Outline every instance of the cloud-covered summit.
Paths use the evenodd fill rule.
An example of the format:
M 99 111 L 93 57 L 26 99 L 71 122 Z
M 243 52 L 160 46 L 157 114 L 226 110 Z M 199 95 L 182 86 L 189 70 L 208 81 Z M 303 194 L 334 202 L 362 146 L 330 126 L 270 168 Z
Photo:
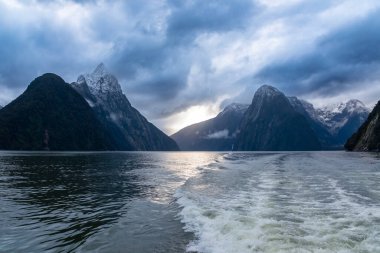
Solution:
M 103 61 L 118 78 L 124 92 L 135 106 L 154 122 L 168 132 L 172 132 L 183 124 L 202 120 L 217 113 L 222 106 L 231 101 L 249 102 L 257 88 L 263 83 L 276 86 L 290 95 L 296 95 L 320 103 L 357 98 L 371 105 L 380 98 L 380 26 L 379 3 L 374 0 L 355 1 L 351 0 L 318 2 L 303 0 L 280 1 L 276 0 L 209 0 L 160 0 L 147 2 L 134 0 L 128 1 L 106 1 L 102 0 L 80 1 L 61 0 L 55 1 L 10 0 L 0 2 L 0 57 L 0 104 L 6 104 L 17 96 L 35 76 L 48 72 L 55 72 L 69 82 L 76 80 L 79 73 L 88 72 Z

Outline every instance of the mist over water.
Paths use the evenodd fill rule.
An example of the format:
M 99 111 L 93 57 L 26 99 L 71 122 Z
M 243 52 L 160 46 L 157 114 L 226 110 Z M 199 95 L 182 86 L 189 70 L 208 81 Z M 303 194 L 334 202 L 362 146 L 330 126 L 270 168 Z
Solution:
M 187 251 L 204 252 L 380 252 L 380 157 L 375 154 L 335 152 L 270 152 L 248 153 L 174 152 L 48 153 L 1 152 L 0 157 L 0 252 L 183 252 Z

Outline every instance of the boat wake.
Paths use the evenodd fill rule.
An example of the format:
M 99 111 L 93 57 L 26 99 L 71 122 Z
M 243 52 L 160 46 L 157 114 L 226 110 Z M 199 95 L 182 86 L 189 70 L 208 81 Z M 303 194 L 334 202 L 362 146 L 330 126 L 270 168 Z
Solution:
M 361 159 L 349 158 L 343 153 L 323 154 L 322 153 L 232 153 L 221 156 L 215 162 L 203 167 L 201 173 L 189 179 L 176 193 L 177 202 L 181 207 L 180 217 L 186 231 L 194 232 L 196 238 L 187 247 L 187 251 L 204 252 L 352 252 L 380 252 L 380 187 L 378 183 L 380 179 L 379 168 L 371 159 Z

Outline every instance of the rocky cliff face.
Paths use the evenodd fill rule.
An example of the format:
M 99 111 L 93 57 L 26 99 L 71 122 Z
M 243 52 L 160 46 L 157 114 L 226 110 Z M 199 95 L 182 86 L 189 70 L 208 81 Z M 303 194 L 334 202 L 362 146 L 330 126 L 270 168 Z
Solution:
M 237 150 L 247 151 L 254 150 L 320 150 L 321 146 L 316 135 L 305 117 L 294 109 L 289 100 L 284 94 L 275 88 L 270 86 L 264 85 L 258 89 L 253 98 L 252 103 L 245 113 L 239 128 L 241 129 L 236 142 Z
M 95 112 L 99 121 L 100 121 L 120 150 L 144 150 L 148 151 L 169 150 L 178 150 L 178 147 L 174 140 L 173 140 L 148 121 L 132 106 L 122 91 L 117 79 L 107 71 L 104 65 L 100 64 L 93 73 L 79 76 L 77 82 L 71 84 L 83 97 Z
M 181 150 L 213 151 L 224 151 L 231 150 L 238 134 L 240 122 L 249 105 L 233 103 L 224 108 L 216 117 L 184 128 L 171 136 L 178 144 Z
M 4 108 L 0 110 L 0 149 L 15 150 L 41 150 L 45 149 L 56 150 L 112 150 L 116 148 L 103 128 L 99 123 L 94 113 L 83 98 L 68 84 L 58 76 L 54 74 L 46 74 L 35 79 L 28 87 L 25 92 Z
M 380 100 L 373 110 L 369 115 L 367 119 L 357 132 L 352 135 L 348 140 L 345 145 L 345 149 L 352 151 L 376 151 L 380 150 Z

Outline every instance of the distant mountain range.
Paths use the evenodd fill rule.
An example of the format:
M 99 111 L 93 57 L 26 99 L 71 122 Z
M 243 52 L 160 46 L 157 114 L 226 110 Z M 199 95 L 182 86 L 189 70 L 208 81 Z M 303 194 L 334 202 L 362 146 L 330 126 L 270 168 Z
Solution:
M 39 150 L 43 149 L 58 150 L 143 150 L 147 151 L 168 150 L 178 150 L 178 146 L 174 141 L 145 119 L 129 102 L 123 93 L 116 78 L 107 72 L 103 64 L 100 64 L 92 74 L 81 75 L 76 83 L 66 84 L 62 78 L 54 74 L 46 74 L 35 79 L 28 87 L 25 92 L 9 104 L 0 110 L 0 149 L 23 150 Z
M 290 97 L 289 99 L 295 109 L 306 117 L 314 131 L 317 134 L 323 148 L 331 149 L 342 148 L 347 139 L 354 133 L 367 118 L 370 111 L 360 100 L 350 100 L 345 103 L 341 103 L 334 105 L 316 109 L 313 105 L 303 100 L 301 100 L 295 97 Z
M 306 150 L 341 149 L 346 141 L 351 136 L 344 147 L 349 150 L 370 150 L 379 149 L 380 105 L 378 104 L 368 118 L 369 111 L 361 101 L 353 100 L 328 107 L 316 108 L 310 103 L 296 97 L 288 97 L 276 88 L 266 85 L 257 90 L 250 105 L 234 103 L 229 105 L 214 118 L 186 127 L 169 137 L 151 123 L 132 106 L 124 94 L 116 77 L 109 73 L 102 63 L 90 74 L 80 75 L 75 83 L 68 84 L 60 77 L 54 74 L 45 74 L 33 80 L 24 93 L 0 110 L 0 149 L 11 150 L 127 150 L 160 151 L 186 150 L 204 151 L 253 150 Z
M 380 100 L 369 115 L 367 119 L 363 124 L 347 141 L 345 145 L 345 148 L 350 151 L 380 151 Z
M 287 97 L 281 92 L 273 87 L 265 85 L 258 89 L 254 97 L 251 105 L 233 104 L 227 107 L 214 118 L 184 128 L 171 136 L 183 150 L 239 150 L 297 150 L 320 149 L 342 149 L 345 142 L 359 127 L 365 120 L 369 113 L 369 109 L 365 107 L 363 103 L 357 100 L 352 100 L 332 106 L 321 108 L 316 108 L 310 103 L 295 97 Z M 302 136 L 301 140 L 297 139 Z
M 192 150 L 215 151 L 222 151 L 231 150 L 232 146 L 235 142 L 237 136 L 239 132 L 239 126 L 244 114 L 250 105 L 233 103 L 227 107 L 214 118 L 186 127 L 171 136 L 179 145 L 181 150 Z

